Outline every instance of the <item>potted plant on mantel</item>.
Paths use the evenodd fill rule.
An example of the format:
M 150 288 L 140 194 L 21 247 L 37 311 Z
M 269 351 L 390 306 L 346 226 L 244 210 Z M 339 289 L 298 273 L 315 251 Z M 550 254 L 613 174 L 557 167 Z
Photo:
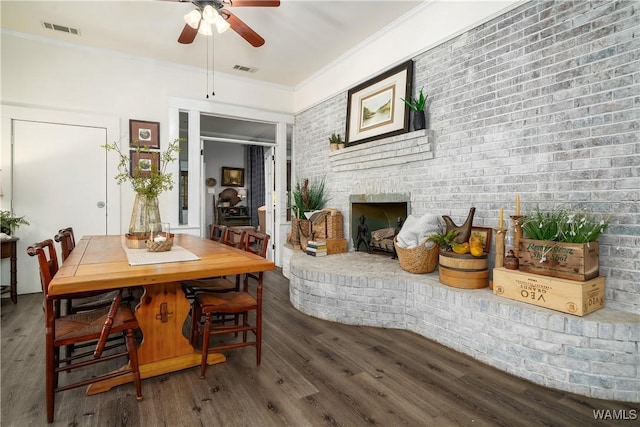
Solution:
M 11 236 L 16 228 L 17 228 L 21 225 L 29 225 L 29 223 L 24 216 L 19 217 L 14 215 L 13 212 L 5 210 L 0 210 L 0 232 L 7 236 Z
M 310 237 L 311 228 L 310 223 L 306 216 L 314 211 L 323 209 L 328 201 L 325 192 L 325 178 L 312 183 L 307 179 L 297 183 L 293 192 L 293 207 L 294 215 L 292 219 L 291 242 L 294 247 L 299 246 L 301 239 Z
M 152 162 L 142 160 L 135 165 L 131 165 L 131 159 L 123 153 L 117 143 L 107 144 L 103 146 L 108 151 L 114 151 L 119 155 L 118 173 L 115 177 L 117 183 L 129 182 L 136 194 L 134 205 L 129 226 L 129 237 L 143 241 L 149 238 L 150 233 L 157 230 L 152 230 L 153 224 L 160 224 L 161 220 L 158 203 L 158 195 L 164 191 L 169 191 L 173 189 L 173 175 L 166 171 L 168 164 L 176 160 L 175 154 L 179 152 L 179 144 L 182 139 L 175 139 L 164 152 L 158 152 L 159 158 L 159 167 Z M 147 147 L 138 147 L 133 151 L 138 159 L 141 152 L 149 152 Z
M 330 146 L 330 150 L 333 151 L 338 150 L 344 148 L 344 142 L 339 134 L 332 133 L 331 137 L 329 138 Z
M 421 88 L 417 98 L 410 98 L 409 100 L 403 99 L 402 100 L 414 113 L 414 117 L 413 124 L 414 130 L 420 130 L 426 128 L 426 120 L 425 111 L 427 100 L 428 95 L 423 95 L 423 88 Z

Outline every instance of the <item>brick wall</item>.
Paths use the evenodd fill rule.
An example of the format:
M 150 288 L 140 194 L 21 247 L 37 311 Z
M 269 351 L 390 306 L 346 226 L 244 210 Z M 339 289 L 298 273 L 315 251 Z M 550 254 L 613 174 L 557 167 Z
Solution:
M 333 133 L 344 135 L 348 90 L 295 116 L 295 165 L 297 178 L 326 178 L 331 206 L 341 210 L 348 225 L 349 194 L 410 192 L 412 214 L 436 213 L 449 215 L 460 224 L 471 206 L 477 207 L 474 225 L 496 227 L 499 207 L 505 207 L 505 215 L 513 214 L 515 194 L 521 194 L 523 214 L 530 210 L 561 208 L 609 215 L 612 224 L 600 240 L 600 274 L 606 277 L 606 306 L 635 313 L 640 312 L 640 144 L 638 134 L 640 111 L 640 72 L 637 61 L 640 54 L 640 16 L 638 4 L 632 1 L 575 1 L 530 2 L 414 57 L 414 94 L 422 87 L 429 96 L 428 119 L 428 155 L 407 157 L 402 167 L 397 164 L 406 154 L 399 150 L 388 150 L 389 141 L 367 143 L 329 154 L 328 137 Z M 345 168 L 344 160 L 356 151 L 370 159 Z M 425 147 L 421 139 L 414 145 Z

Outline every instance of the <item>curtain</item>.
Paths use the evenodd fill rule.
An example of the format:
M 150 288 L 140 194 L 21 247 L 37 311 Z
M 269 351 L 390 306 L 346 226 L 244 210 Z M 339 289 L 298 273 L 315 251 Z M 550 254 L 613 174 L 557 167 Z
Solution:
M 247 170 L 247 180 L 246 184 L 247 190 L 247 205 L 248 213 L 251 218 L 251 225 L 258 226 L 259 222 L 257 209 L 265 204 L 265 181 L 264 158 L 264 151 L 262 146 L 246 146 L 245 155 L 245 166 Z

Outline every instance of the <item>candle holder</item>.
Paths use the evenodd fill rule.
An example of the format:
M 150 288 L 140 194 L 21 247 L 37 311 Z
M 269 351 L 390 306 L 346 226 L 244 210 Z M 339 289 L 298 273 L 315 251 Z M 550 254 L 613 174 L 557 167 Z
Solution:
M 514 232 L 513 234 L 514 238 L 513 245 L 513 250 L 516 257 L 520 256 L 519 255 L 519 243 L 523 236 L 522 225 L 526 216 L 518 215 L 510 215 Z
M 505 249 L 505 242 L 506 232 L 509 230 L 506 228 L 495 228 L 496 235 L 495 238 L 495 242 L 496 246 L 495 251 L 495 260 L 494 267 L 496 268 L 503 267 L 504 263 Z

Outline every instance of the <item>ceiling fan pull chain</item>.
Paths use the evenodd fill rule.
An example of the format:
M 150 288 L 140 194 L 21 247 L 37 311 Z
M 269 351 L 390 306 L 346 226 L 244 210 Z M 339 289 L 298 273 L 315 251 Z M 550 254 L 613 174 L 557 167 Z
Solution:
M 206 98 L 209 99 L 209 93 L 208 95 L 209 87 L 209 38 L 207 38 L 206 55 L 207 72 L 206 73 L 206 87 L 207 85 L 206 94 Z
M 211 78 L 212 84 L 212 90 L 211 95 L 215 97 L 215 41 L 214 36 L 211 36 L 212 50 L 211 48 L 212 56 L 212 80 Z

